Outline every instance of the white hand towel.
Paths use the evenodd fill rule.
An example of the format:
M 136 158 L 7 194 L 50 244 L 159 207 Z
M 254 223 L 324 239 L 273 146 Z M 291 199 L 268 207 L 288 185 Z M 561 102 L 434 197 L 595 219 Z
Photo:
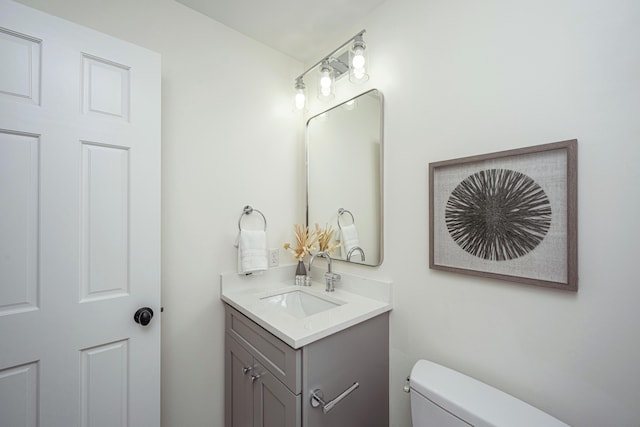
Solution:
M 360 246 L 359 242 L 356 228 L 354 224 L 349 224 L 351 225 L 346 225 L 341 227 L 341 243 L 344 253 L 345 257 L 353 247 Z
M 266 239 L 266 235 L 265 231 L 255 230 L 240 230 L 236 244 L 238 251 L 238 274 L 247 274 L 262 271 L 268 269 L 268 263 Z

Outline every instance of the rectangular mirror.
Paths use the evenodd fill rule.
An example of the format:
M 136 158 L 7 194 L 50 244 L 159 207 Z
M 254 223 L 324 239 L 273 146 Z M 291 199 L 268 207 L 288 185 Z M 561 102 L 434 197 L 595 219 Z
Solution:
M 373 89 L 309 119 L 306 126 L 307 178 L 307 225 L 314 230 L 317 223 L 322 229 L 329 224 L 334 230 L 334 239 L 341 246 L 331 254 L 331 258 L 371 266 L 381 265 L 383 257 L 383 220 L 382 216 L 383 200 L 382 188 L 383 174 L 383 99 L 381 91 Z

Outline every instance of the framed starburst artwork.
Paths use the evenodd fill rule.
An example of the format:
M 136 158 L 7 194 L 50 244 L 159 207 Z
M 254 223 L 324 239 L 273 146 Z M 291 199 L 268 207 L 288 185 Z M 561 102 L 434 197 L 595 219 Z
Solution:
M 429 268 L 573 291 L 577 291 L 577 140 L 564 141 L 469 157 L 429 163 Z

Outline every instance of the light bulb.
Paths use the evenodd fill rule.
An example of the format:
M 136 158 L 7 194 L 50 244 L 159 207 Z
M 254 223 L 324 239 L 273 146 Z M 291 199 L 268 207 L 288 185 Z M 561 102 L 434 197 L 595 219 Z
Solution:
M 323 73 L 323 74 L 320 80 L 321 87 L 324 89 L 325 88 L 330 88 L 331 84 L 331 78 L 328 72 L 327 73 Z
M 295 105 L 296 109 L 300 110 L 304 109 L 305 105 L 305 95 L 303 91 L 299 89 L 295 95 Z
M 363 69 L 365 65 L 365 58 L 363 53 L 363 49 L 359 48 L 354 50 L 354 55 L 352 61 L 352 66 L 356 69 Z

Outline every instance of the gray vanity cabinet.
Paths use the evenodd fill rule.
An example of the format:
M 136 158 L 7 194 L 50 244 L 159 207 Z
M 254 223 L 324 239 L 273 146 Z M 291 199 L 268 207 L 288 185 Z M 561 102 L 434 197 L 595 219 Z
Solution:
M 226 305 L 225 360 L 225 427 L 388 427 L 389 350 L 388 343 L 388 313 L 385 313 L 297 349 L 292 348 L 230 306 Z M 312 403 L 311 394 L 318 390 L 323 402 L 333 407 L 326 412 L 317 401 Z M 335 404 L 335 399 L 350 388 L 354 390 Z

